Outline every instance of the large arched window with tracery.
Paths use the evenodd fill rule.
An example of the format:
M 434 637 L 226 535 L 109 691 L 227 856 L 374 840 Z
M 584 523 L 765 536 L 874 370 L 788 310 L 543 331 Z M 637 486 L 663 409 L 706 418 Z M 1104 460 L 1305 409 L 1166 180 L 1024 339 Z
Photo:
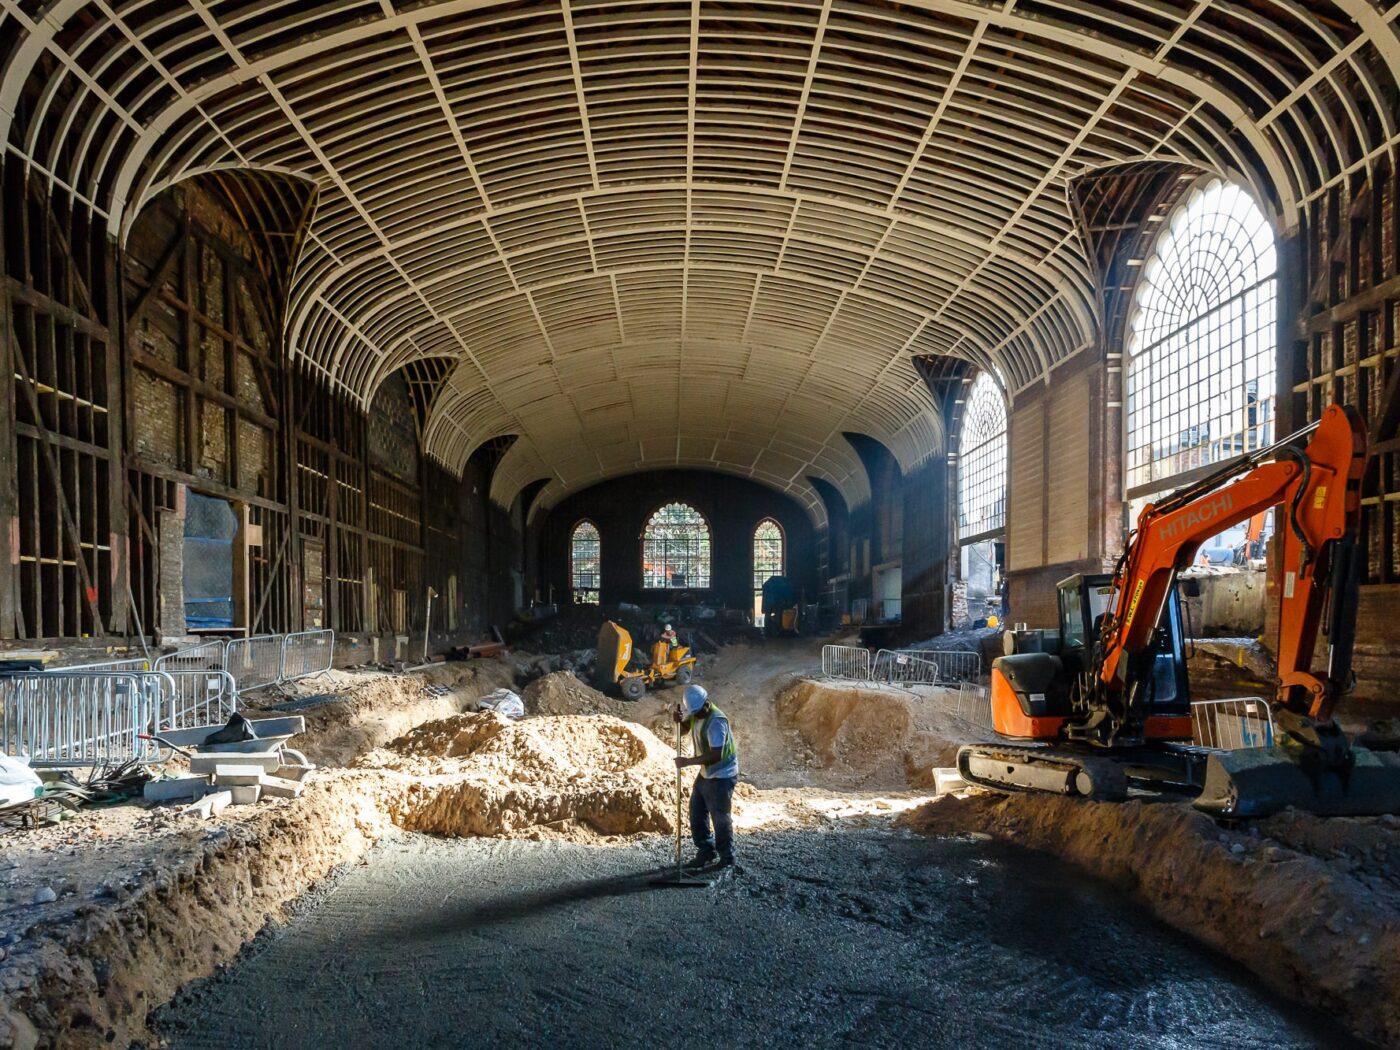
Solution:
M 601 546 L 599 530 L 592 522 L 584 520 L 577 523 L 572 531 L 570 541 L 570 581 L 574 604 L 598 604 L 600 600 L 600 564 Z
M 1006 496 L 1006 443 L 1007 421 L 1005 400 L 995 380 L 983 371 L 973 383 L 963 412 L 959 437 L 959 537 L 965 542 L 1003 528 Z
M 677 502 L 664 505 L 653 514 L 646 527 L 643 538 L 643 586 L 647 589 L 676 589 L 709 588 L 711 572 L 711 536 L 708 524 L 700 513 L 688 504 Z
M 955 594 L 953 617 L 956 627 L 976 622 L 1000 611 L 1007 480 L 1007 415 L 1005 399 L 994 375 L 981 371 L 968 389 L 959 427 L 958 488 L 958 519 L 959 562 L 956 585 L 962 600 Z
M 1135 516 L 1146 501 L 1189 480 L 1194 473 L 1273 441 L 1276 345 L 1276 253 L 1273 232 L 1257 204 L 1242 188 L 1216 178 L 1195 186 L 1169 217 L 1142 272 L 1126 339 L 1127 365 L 1125 465 L 1127 492 Z

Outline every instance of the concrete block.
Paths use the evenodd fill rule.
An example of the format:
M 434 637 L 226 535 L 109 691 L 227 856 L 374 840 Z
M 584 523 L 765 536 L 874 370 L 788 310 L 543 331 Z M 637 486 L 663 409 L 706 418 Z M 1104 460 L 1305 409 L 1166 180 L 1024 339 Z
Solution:
M 199 820 L 207 820 L 212 814 L 212 795 L 207 795 L 181 810 L 181 816 Z
M 203 776 L 184 776 L 148 781 L 143 787 L 143 796 L 147 801 L 160 802 L 181 800 L 185 801 L 196 800 L 202 797 L 209 789 L 209 779 Z
M 181 811 L 181 815 L 192 819 L 205 820 L 218 813 L 232 803 L 232 796 L 229 790 L 210 792 Z
M 252 784 L 239 784 L 229 788 L 233 805 L 249 805 L 257 803 L 261 795 L 261 788 L 257 783 Z
M 218 786 L 223 787 L 258 785 L 265 771 L 261 765 L 237 763 L 219 763 L 215 768 L 213 775 L 214 781 Z
M 229 755 L 220 753 L 200 753 L 192 755 L 190 759 L 191 773 L 213 775 L 219 765 L 249 765 L 256 766 L 266 772 L 271 772 L 282 765 L 280 751 L 239 753 L 235 762 L 231 762 Z
M 275 770 L 272 775 L 277 778 L 294 782 L 301 781 L 310 770 L 315 767 L 310 766 L 296 765 L 284 765 Z
M 935 768 L 933 771 L 935 794 L 942 795 L 969 790 L 970 786 L 962 777 L 956 768 Z
M 268 797 L 289 798 L 299 797 L 303 791 L 304 785 L 297 781 L 285 779 L 273 776 L 264 776 L 261 781 L 262 793 Z

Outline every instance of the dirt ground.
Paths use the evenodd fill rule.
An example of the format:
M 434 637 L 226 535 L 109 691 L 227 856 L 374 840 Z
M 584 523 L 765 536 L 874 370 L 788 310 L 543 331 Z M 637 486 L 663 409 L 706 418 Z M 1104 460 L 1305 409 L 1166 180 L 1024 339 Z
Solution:
M 1353 1032 L 1382 1046 L 1400 1044 L 1400 818 L 1324 818 L 1288 811 L 1263 821 L 1225 826 L 1181 803 L 1095 803 L 1047 795 L 982 795 L 938 799 L 900 817 L 901 825 L 938 837 L 981 833 L 1051 854 L 1143 901 L 1158 918 L 1246 966 L 1282 995 L 1333 1014 Z
M 807 1003 L 835 1031 L 873 1023 L 878 1040 L 904 1038 L 923 995 L 975 997 L 981 993 L 949 960 L 948 938 L 968 940 L 964 966 L 980 966 L 972 946 L 982 934 L 942 924 L 969 919 L 955 898 L 985 881 L 1009 900 L 1029 879 L 1040 910 L 1054 912 L 1058 894 L 1089 893 L 1090 911 L 1142 908 L 1258 974 L 1285 1001 L 1255 989 L 1238 969 L 1200 957 L 1166 968 L 1200 997 L 1199 974 L 1216 972 L 1250 1004 L 1248 1025 L 1211 999 L 1156 1013 L 1145 1037 L 1128 1019 L 1133 1003 L 1095 1020 L 1094 980 L 1087 983 L 1073 1019 L 1046 1017 L 1027 1037 L 1032 1045 L 1314 1045 L 1313 1016 L 1294 1017 L 1284 1002 L 1305 1002 L 1372 1040 L 1400 1045 L 1400 822 L 1299 819 L 1296 815 L 1232 830 L 1179 805 L 1080 806 L 1066 800 L 985 795 L 934 801 L 925 785 L 960 743 L 983 734 L 956 717 L 955 693 L 850 687 L 805 678 L 820 662 L 820 640 L 731 645 L 701 660 L 699 679 L 730 717 L 740 744 L 741 784 L 734 805 L 746 871 L 735 889 L 700 894 L 709 915 L 717 904 L 733 911 L 736 930 L 776 922 L 772 952 L 857 933 L 866 984 L 852 984 L 843 962 L 827 997 Z M 309 731 L 293 743 L 321 765 L 301 799 L 232 808 L 208 824 L 141 804 L 86 811 L 67 824 L 0 839 L 0 1046 L 103 1046 L 153 1039 L 145 1027 L 149 1011 L 232 958 L 258 931 L 279 944 L 277 930 L 322 879 L 354 862 L 370 860 L 364 898 L 464 868 L 439 888 L 469 910 L 460 950 L 525 951 L 508 930 L 573 916 L 548 936 L 567 946 L 600 901 L 637 902 L 629 872 L 672 857 L 677 812 L 672 715 L 680 690 L 661 689 L 632 704 L 597 692 L 565 670 L 530 681 L 521 691 L 530 717 L 520 722 L 473 709 L 475 698 L 502 686 L 519 686 L 507 660 L 443 666 L 419 675 L 337 672 L 253 705 L 254 715 L 305 714 Z M 485 991 L 498 1042 L 530 1044 L 543 1028 L 509 1020 L 496 996 L 510 975 L 490 959 L 434 973 Z M 218 981 L 165 1015 L 175 1046 L 285 1045 L 207 1041 L 228 1030 L 208 1021 Z M 869 997 L 868 973 L 889 976 L 894 949 L 882 938 L 913 923 L 898 949 L 930 960 L 935 983 Z M 933 881 L 950 898 L 925 929 L 928 893 L 910 880 L 907 851 L 925 851 L 920 871 L 964 857 L 969 875 Z M 739 992 L 728 992 L 776 1046 L 806 1031 L 804 1021 Z M 337 1003 L 327 965 L 363 997 L 366 985 L 341 949 L 300 986 L 312 1002 Z M 1042 974 L 1048 982 L 1078 979 L 1064 953 L 1025 954 L 1032 939 L 999 962 Z M 575 1023 L 574 1003 L 600 995 L 596 982 L 560 988 L 537 1024 Z M 935 1010 L 931 1030 L 974 1045 L 1004 1045 L 995 1026 L 966 1034 L 955 1011 Z M 1153 936 L 1124 925 L 1120 958 L 1157 950 Z M 315 1024 L 337 1033 L 356 1007 L 292 1029 L 319 1046 Z M 643 972 L 667 970 L 671 957 L 644 931 L 638 942 L 648 954 Z M 437 1002 L 436 992 L 403 992 L 428 1037 L 438 1029 L 412 1004 Z M 409 903 L 378 903 L 388 925 L 364 919 L 387 936 Z M 241 996 L 256 990 L 257 951 L 236 967 L 253 984 L 229 986 Z M 326 940 L 334 926 L 306 928 L 321 940 L 287 943 L 293 957 Z M 892 888 L 852 895 L 848 880 L 887 879 Z M 1090 891 L 1063 861 L 1113 888 Z M 1007 992 L 1006 1022 L 1032 1002 Z M 543 903 L 543 916 L 514 911 L 513 899 Z M 663 927 L 694 918 L 661 906 Z M 894 849 L 902 859 L 892 871 L 875 862 Z M 39 902 L 35 891 L 53 889 L 56 900 Z M 568 864 L 580 865 L 579 879 L 567 880 Z
M 337 866 L 356 859 L 393 825 L 439 835 L 619 842 L 645 835 L 671 840 L 677 815 L 670 713 L 680 693 L 663 690 L 634 705 L 607 698 L 567 674 L 548 676 L 524 691 L 534 712 L 558 710 L 516 723 L 492 712 L 472 713 L 475 698 L 512 682 L 509 663 L 486 661 L 400 676 L 376 672 L 336 671 L 244 705 L 250 717 L 300 712 L 308 730 L 291 742 L 322 767 L 308 774 L 303 798 L 228 809 L 209 823 L 181 818 L 176 807 L 134 803 L 82 811 L 72 821 L 0 839 L 0 990 L 0 1046 L 118 1046 L 143 1037 L 146 1013 L 186 982 L 232 956 L 249 937 Z M 900 776 L 882 790 L 811 789 L 804 752 L 773 745 L 759 726 L 796 742 L 796 731 L 779 729 L 772 697 L 749 688 L 773 689 L 779 666 L 792 667 L 792 658 L 757 650 L 718 660 L 713 683 L 754 746 L 744 751 L 748 765 L 784 776 L 798 786 L 767 792 L 745 782 L 736 795 L 736 822 L 743 831 L 881 824 L 927 797 L 908 793 Z M 34 895 L 50 889 L 57 899 L 45 902 Z
M 171 1050 L 406 1047 L 928 1047 L 1006 1048 L 1347 1047 L 1347 1039 L 1263 989 L 1250 976 L 1152 920 L 1123 896 L 1051 859 L 994 842 L 895 834 L 885 827 L 744 835 L 738 876 L 711 889 L 656 888 L 649 883 L 669 862 L 666 843 L 654 836 L 615 847 L 390 833 L 363 863 L 317 891 L 286 927 L 271 926 L 231 968 L 186 988 L 154 1021 Z

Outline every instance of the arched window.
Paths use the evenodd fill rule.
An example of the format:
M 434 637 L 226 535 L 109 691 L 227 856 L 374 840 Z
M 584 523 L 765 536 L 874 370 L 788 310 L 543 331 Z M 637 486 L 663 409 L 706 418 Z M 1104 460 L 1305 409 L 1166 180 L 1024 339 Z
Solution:
M 785 561 L 784 538 L 781 528 L 774 519 L 764 519 L 756 526 L 753 537 L 753 578 L 755 623 L 761 627 L 763 623 L 762 600 L 762 589 L 765 582 L 772 577 L 785 575 Z
M 1126 491 L 1135 512 L 1153 495 L 1175 488 L 1189 473 L 1271 443 L 1273 436 L 1276 336 L 1276 255 L 1274 237 L 1265 216 L 1244 189 L 1214 178 L 1193 188 L 1168 219 L 1142 272 L 1127 336 Z
M 600 535 L 597 528 L 592 522 L 585 520 L 579 522 L 573 529 L 570 540 L 570 582 L 574 604 L 598 604 L 600 600 Z
M 993 377 L 984 371 L 973 382 L 962 417 L 959 442 L 959 537 L 963 542 L 1003 529 L 1006 497 L 1006 443 L 1007 421 L 1005 400 Z
M 710 528 L 698 511 L 686 504 L 677 502 L 664 505 L 649 520 L 643 536 L 643 588 L 648 589 L 675 589 L 708 588 L 710 584 Z

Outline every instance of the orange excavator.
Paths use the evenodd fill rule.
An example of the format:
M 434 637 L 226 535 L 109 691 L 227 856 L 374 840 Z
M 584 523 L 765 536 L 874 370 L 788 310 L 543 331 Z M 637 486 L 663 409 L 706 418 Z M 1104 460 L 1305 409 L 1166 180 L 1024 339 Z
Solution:
M 1194 792 L 1198 809 L 1234 818 L 1264 815 L 1290 805 L 1325 815 L 1400 812 L 1400 755 L 1371 751 L 1350 743 L 1333 716 L 1338 701 L 1350 687 L 1359 562 L 1356 544 L 1366 446 L 1362 422 L 1354 410 L 1333 404 L 1317 422 L 1144 508 L 1112 576 L 1075 576 L 1059 584 L 1059 637 L 1039 636 L 1041 651 L 1011 653 L 992 662 L 991 714 L 998 736 L 1021 742 L 969 745 L 959 750 L 958 767 L 968 782 L 999 789 L 1036 790 L 1104 799 L 1126 799 L 1131 787 Z M 1194 746 L 1181 614 L 1176 594 L 1176 575 L 1192 563 L 1201 542 L 1274 506 L 1281 509 L 1278 670 L 1273 706 L 1275 733 L 1271 747 L 1221 752 Z M 1326 666 L 1315 667 L 1320 632 L 1326 639 Z

